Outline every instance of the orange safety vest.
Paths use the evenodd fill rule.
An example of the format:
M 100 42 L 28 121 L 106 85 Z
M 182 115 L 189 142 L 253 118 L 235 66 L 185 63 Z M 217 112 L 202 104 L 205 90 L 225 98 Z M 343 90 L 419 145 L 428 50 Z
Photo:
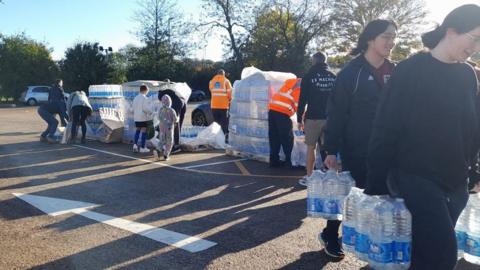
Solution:
M 209 88 L 211 92 L 211 109 L 229 109 L 231 98 L 231 84 L 229 80 L 225 76 L 221 75 L 215 75 L 209 84 Z
M 296 113 L 300 94 L 300 90 L 301 78 L 296 79 L 290 79 L 286 80 L 284 85 L 282 87 L 276 94 L 274 94 L 269 104 L 269 109 L 275 111 L 286 114 L 290 117 Z

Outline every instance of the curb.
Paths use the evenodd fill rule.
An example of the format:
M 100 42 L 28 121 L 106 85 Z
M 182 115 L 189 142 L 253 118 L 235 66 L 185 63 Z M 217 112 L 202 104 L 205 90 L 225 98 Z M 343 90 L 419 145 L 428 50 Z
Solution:
M 16 104 L 0 104 L 0 108 L 13 108 L 17 107 Z

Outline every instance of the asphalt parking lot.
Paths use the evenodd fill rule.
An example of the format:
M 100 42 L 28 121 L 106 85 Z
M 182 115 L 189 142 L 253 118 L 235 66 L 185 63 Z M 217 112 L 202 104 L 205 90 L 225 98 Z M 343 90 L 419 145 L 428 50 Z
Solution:
M 298 178 L 305 173 L 301 170 L 271 169 L 264 163 L 225 155 L 223 151 L 214 151 L 174 154 L 168 162 L 154 160 L 152 155 L 132 154 L 129 146 L 122 144 L 106 144 L 90 141 L 85 145 L 51 145 L 39 142 L 39 134 L 46 126 L 37 115 L 35 107 L 0 108 L 0 238 L 0 269 L 347 269 L 368 269 L 365 264 L 350 256 L 339 262 L 329 261 L 317 239 L 318 233 L 325 224 L 323 220 L 306 217 L 305 208 L 306 191 L 297 184 Z M 480 268 L 461 261 L 457 270 L 471 270 Z M 186 124 L 191 120 L 187 111 Z

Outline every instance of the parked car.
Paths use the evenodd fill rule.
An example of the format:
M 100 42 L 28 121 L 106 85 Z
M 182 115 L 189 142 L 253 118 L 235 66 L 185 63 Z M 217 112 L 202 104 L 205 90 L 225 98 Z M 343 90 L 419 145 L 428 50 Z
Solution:
M 193 90 L 190 96 L 189 101 L 203 101 L 206 97 L 206 93 L 201 90 Z
M 51 86 L 28 86 L 26 91 L 22 92 L 21 96 L 19 99 L 19 101 L 26 104 L 30 106 L 34 106 L 48 101 L 48 97 Z M 66 93 L 65 92 L 65 97 L 68 98 L 70 94 Z
M 213 115 L 210 107 L 210 103 L 204 103 L 199 105 L 192 111 L 191 116 L 191 122 L 193 126 L 208 126 L 212 123 L 214 122 L 213 117 Z

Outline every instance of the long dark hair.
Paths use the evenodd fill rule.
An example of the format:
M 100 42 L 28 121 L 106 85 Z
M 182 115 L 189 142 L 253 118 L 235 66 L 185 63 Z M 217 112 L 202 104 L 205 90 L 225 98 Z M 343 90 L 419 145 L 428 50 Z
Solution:
M 433 30 L 422 35 L 422 41 L 425 47 L 431 49 L 435 48 L 445 35 L 448 28 L 454 29 L 457 33 L 461 34 L 466 33 L 474 29 L 480 25 L 480 6 L 473 4 L 467 4 L 456 8 L 447 15 L 444 20 L 442 24 L 438 26 Z
M 350 55 L 354 56 L 364 52 L 368 49 L 368 42 L 374 39 L 381 34 L 387 30 L 388 26 L 393 25 L 397 30 L 397 26 L 395 22 L 391 20 L 379 19 L 375 19 L 377 20 L 370 21 L 363 30 L 358 39 L 357 44 L 355 48 L 351 50 Z

